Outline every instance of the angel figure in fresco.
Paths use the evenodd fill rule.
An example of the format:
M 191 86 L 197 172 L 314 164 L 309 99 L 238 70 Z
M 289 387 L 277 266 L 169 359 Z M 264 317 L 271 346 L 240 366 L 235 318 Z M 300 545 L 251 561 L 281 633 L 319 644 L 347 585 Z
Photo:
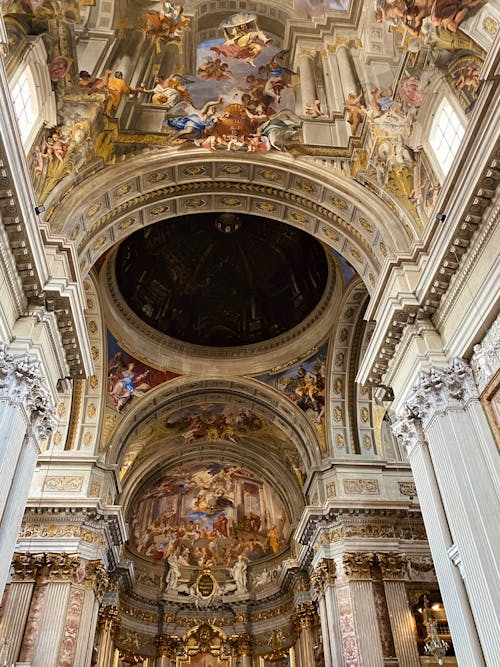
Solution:
M 309 118 L 317 118 L 329 116 L 322 109 L 320 100 L 316 99 L 305 103 L 304 107 L 305 113 Z
M 392 19 L 400 20 L 410 34 L 416 36 L 420 34 L 425 19 L 429 18 L 433 25 L 453 32 L 457 31 L 460 25 L 468 16 L 470 12 L 486 4 L 488 0 L 463 0 L 459 2 L 451 2 L 447 0 L 377 0 L 376 21 L 382 21 Z
M 222 26 L 225 33 L 225 42 L 221 45 L 212 46 L 211 50 L 215 51 L 218 55 L 238 59 L 242 59 L 253 67 L 256 67 L 255 60 L 263 50 L 271 41 L 257 25 L 255 16 L 250 14 L 241 14 L 234 16 Z
M 173 130 L 176 138 L 191 135 L 197 139 L 201 139 L 207 129 L 215 125 L 218 119 L 216 112 L 217 106 L 222 103 L 222 99 L 208 101 L 199 111 L 192 106 L 192 112 L 186 115 L 168 118 L 163 122 L 163 127 Z
M 230 79 L 232 76 L 228 63 L 224 63 L 220 58 L 212 58 L 211 56 L 207 56 L 204 61 L 199 67 L 197 71 L 197 75 L 200 79 L 207 80 L 215 80 L 217 81 L 225 79 Z
M 108 374 L 108 390 L 113 399 L 116 410 L 120 412 L 134 395 L 140 396 L 151 388 L 146 381 L 149 373 L 148 369 L 143 373 L 136 375 L 134 362 L 130 361 L 125 367 Z M 114 365 L 112 361 L 111 367 Z
M 179 40 L 183 32 L 188 29 L 190 19 L 183 15 L 184 8 L 180 3 L 172 4 L 166 0 L 161 0 L 159 11 L 146 13 L 147 27 L 147 34 L 154 42 L 157 53 L 160 53 L 163 45 L 173 40 Z
M 469 87 L 476 89 L 479 85 L 479 78 L 480 68 L 475 64 L 470 64 L 463 67 L 459 70 L 458 75 L 455 81 L 455 88 L 460 91 L 464 88 Z

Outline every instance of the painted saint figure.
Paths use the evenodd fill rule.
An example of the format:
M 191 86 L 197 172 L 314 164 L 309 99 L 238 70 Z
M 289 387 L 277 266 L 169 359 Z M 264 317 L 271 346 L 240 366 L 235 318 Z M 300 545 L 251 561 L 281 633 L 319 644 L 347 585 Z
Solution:
M 222 24 L 226 37 L 224 44 L 220 46 L 212 46 L 211 49 L 219 55 L 243 60 L 253 67 L 256 67 L 255 60 L 263 50 L 271 41 L 257 25 L 255 16 L 250 14 L 241 14 L 232 16 L 226 23 Z

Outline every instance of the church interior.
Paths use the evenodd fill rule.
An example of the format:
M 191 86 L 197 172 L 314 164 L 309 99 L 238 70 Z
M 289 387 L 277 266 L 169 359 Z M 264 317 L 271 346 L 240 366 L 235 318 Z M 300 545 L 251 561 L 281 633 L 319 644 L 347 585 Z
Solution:
M 388 667 L 499 667 L 500 433 L 499 201 L 500 159 L 500 0 L 184 0 L 0 0 L 0 665 L 7 667 Z

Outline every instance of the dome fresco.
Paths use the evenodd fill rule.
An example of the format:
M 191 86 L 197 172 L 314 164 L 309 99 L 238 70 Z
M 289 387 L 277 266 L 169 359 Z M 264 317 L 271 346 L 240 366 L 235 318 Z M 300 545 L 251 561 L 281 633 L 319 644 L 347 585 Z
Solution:
M 174 553 L 181 565 L 201 568 L 218 567 L 230 568 L 240 556 L 250 562 L 278 553 L 287 545 L 290 534 L 290 525 L 282 502 L 268 483 L 244 467 L 214 462 L 196 463 L 178 467 L 166 473 L 153 485 L 146 488 L 138 498 L 130 518 L 131 532 L 131 546 L 140 554 L 154 562 L 162 562 Z
M 306 233 L 275 221 L 253 216 L 216 213 L 183 217 L 159 223 L 134 233 L 121 244 L 116 259 L 116 277 L 120 292 L 131 309 L 146 323 L 173 338 L 193 344 L 218 347 L 248 345 L 276 337 L 302 322 L 317 306 L 325 290 L 328 273 L 328 262 L 323 246 Z

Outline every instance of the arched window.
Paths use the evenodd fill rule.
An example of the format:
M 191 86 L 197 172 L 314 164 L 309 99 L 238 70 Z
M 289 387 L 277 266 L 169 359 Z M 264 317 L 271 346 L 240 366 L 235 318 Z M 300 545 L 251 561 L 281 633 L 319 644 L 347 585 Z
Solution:
M 437 112 L 430 132 L 429 141 L 438 163 L 444 175 L 448 173 L 454 158 L 457 152 L 465 130 L 464 126 L 448 99 L 444 98 Z
M 40 129 L 44 124 L 50 127 L 55 125 L 57 121 L 55 98 L 47 65 L 47 53 L 41 36 L 33 37 L 29 36 L 22 44 L 18 54 L 20 66 L 14 70 L 9 79 L 9 87 L 15 115 L 17 119 L 23 146 L 26 152 L 29 151 Z
M 27 141 L 30 136 L 38 118 L 38 107 L 34 83 L 32 75 L 29 70 L 24 70 L 17 79 L 11 89 L 11 95 L 15 112 L 18 122 L 23 145 L 26 145 Z

